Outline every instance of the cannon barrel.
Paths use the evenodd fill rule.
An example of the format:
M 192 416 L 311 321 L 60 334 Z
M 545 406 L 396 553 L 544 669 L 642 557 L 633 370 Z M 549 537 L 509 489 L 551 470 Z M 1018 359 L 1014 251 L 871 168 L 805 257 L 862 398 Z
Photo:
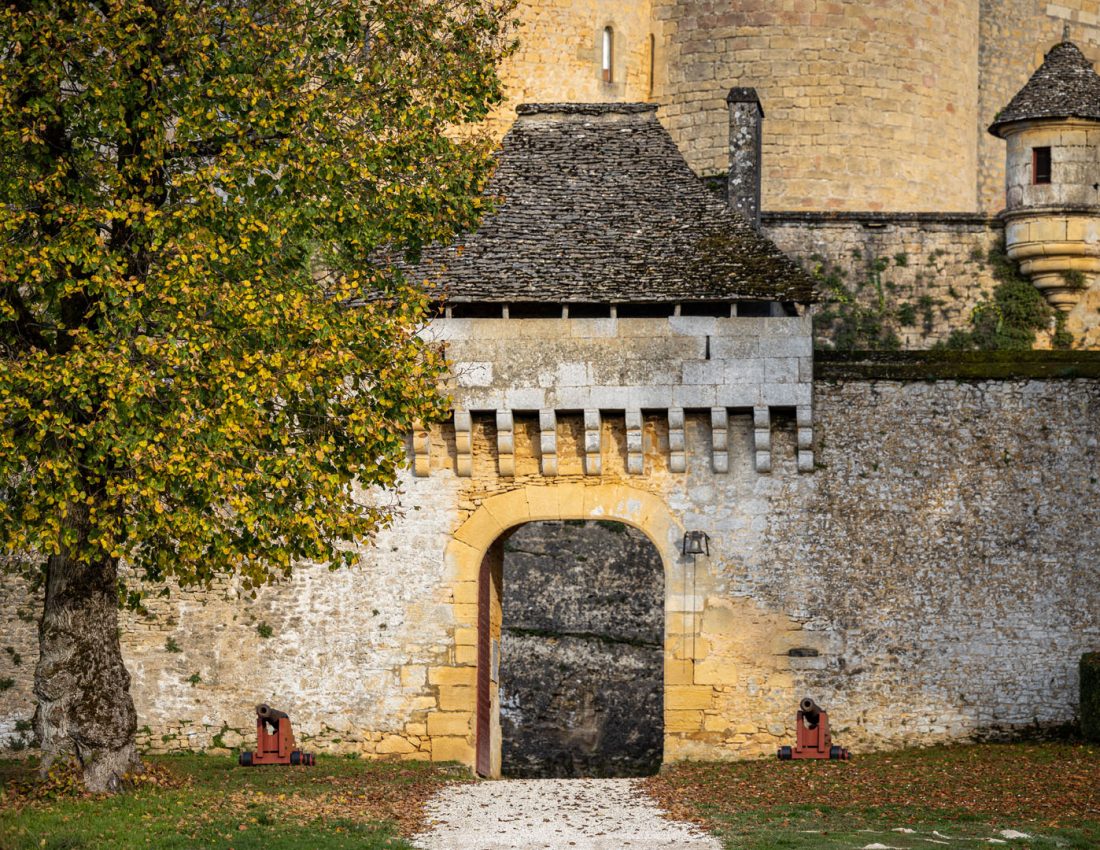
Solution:
M 822 711 L 812 698 L 806 697 L 800 701 L 800 708 L 808 721 L 812 722 L 816 722 Z
M 268 720 L 285 719 L 289 716 L 284 712 L 272 708 L 266 704 L 261 704 L 256 706 L 256 714 L 261 718 Z

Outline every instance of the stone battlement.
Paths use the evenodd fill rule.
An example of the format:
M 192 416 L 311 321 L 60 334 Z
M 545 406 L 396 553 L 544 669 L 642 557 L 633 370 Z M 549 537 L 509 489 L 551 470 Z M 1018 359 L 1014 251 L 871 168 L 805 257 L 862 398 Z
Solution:
M 496 416 L 498 460 L 502 476 L 514 474 L 513 422 L 517 412 L 538 413 L 541 433 L 541 462 L 544 475 L 556 475 L 557 417 L 564 412 L 583 411 L 588 474 L 599 475 L 601 419 L 610 415 L 625 417 L 627 468 L 631 474 L 643 474 L 641 435 L 643 412 L 664 411 L 670 428 L 670 472 L 685 471 L 683 435 L 685 409 L 709 411 L 712 427 L 712 463 L 715 472 L 728 472 L 726 434 L 730 412 L 745 411 L 754 416 L 754 466 L 759 473 L 771 470 L 771 418 L 775 409 L 794 410 L 799 424 L 798 469 L 814 470 L 812 446 L 812 356 L 811 325 L 809 316 L 742 317 L 674 316 L 663 318 L 553 319 L 439 319 L 426 333 L 445 346 L 453 367 L 454 425 L 458 442 L 457 475 L 469 477 L 472 466 L 470 441 L 471 411 L 491 412 Z M 426 475 L 431 465 L 426 431 L 415 439 L 417 474 Z

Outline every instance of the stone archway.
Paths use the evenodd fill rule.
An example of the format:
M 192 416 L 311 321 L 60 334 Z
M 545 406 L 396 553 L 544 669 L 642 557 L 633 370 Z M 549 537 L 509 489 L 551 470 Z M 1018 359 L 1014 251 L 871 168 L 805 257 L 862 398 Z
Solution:
M 494 659 L 492 641 L 494 634 L 499 640 L 501 588 L 494 575 L 500 576 L 499 564 L 503 555 L 501 539 L 512 528 L 531 522 L 546 520 L 613 520 L 634 527 L 647 536 L 659 553 L 665 573 L 665 668 L 674 658 L 674 646 L 695 623 L 684 616 L 686 606 L 694 610 L 695 600 L 687 594 L 685 562 L 680 553 L 683 528 L 662 499 L 648 491 L 616 483 L 530 485 L 485 498 L 469 518 L 455 531 L 445 553 L 448 569 L 462 588 L 456 590 L 456 645 L 475 656 L 476 674 L 469 707 L 475 721 L 474 745 L 465 757 L 484 776 L 500 776 L 501 763 L 499 709 L 492 685 Z

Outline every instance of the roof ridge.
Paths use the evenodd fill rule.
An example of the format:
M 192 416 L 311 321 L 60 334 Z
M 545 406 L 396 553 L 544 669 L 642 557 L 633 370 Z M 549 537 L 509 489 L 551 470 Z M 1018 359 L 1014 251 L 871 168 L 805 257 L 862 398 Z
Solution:
M 632 114 L 654 112 L 658 109 L 658 104 L 646 102 L 604 102 L 582 103 L 552 102 L 521 103 L 515 108 L 518 115 L 526 115 L 555 113 L 593 115 L 598 114 Z

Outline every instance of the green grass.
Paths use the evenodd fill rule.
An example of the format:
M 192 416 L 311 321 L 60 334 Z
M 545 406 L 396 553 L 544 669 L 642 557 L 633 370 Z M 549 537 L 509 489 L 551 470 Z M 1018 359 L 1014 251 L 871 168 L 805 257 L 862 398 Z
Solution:
M 955 850 L 1094 850 L 1100 847 L 1100 746 L 1063 743 L 1027 743 L 940 747 L 856 756 L 851 763 L 765 760 L 733 763 L 688 763 L 671 766 L 646 782 L 649 790 L 673 816 L 695 821 L 720 837 L 729 850 L 857 850 L 873 845 L 909 850 L 949 847 Z M 1027 838 L 1006 838 L 1001 832 L 1007 830 L 1028 834 Z
M 1097 822 L 1079 827 L 1046 827 L 1021 823 L 1019 819 L 975 816 L 964 812 L 918 807 L 835 807 L 807 804 L 779 807 L 767 812 L 748 812 L 740 815 L 718 816 L 712 827 L 728 850 L 850 850 L 875 844 L 906 850 L 933 850 L 938 846 L 949 846 L 955 850 L 994 850 L 1000 846 L 1008 850 L 1096 850 L 1098 841 Z M 1028 834 L 1029 838 L 1005 839 L 1001 833 L 1003 829 Z M 991 843 L 990 839 L 1005 843 Z
M 32 801 L 13 793 L 13 782 L 25 781 L 32 764 L 12 761 L 0 762 L 0 784 L 8 787 L 0 801 L 0 850 L 102 848 L 176 850 L 195 848 L 232 848 L 236 850 L 328 850 L 332 848 L 411 848 L 401 835 L 415 830 L 423 800 L 442 785 L 458 780 L 465 774 L 453 768 L 411 763 L 378 763 L 324 756 L 314 768 L 239 768 L 231 757 L 184 755 L 146 759 L 154 767 L 152 783 L 139 783 L 131 792 L 113 797 L 86 798 L 63 790 L 49 798 Z
M 728 850 L 859 850 L 875 844 L 900 850 L 937 850 L 1093 850 L 1100 847 L 1100 746 L 1052 743 L 943 747 L 859 756 L 852 763 L 760 761 L 674 764 L 646 782 L 648 789 L 674 817 L 695 820 L 719 836 Z M 444 785 L 468 779 L 464 768 L 410 763 L 381 763 L 323 756 L 316 768 L 238 768 L 231 757 L 186 755 L 149 758 L 151 778 L 118 797 L 90 798 L 77 795 L 60 781 L 48 797 L 32 800 L 19 789 L 33 769 L 33 762 L 0 761 L 0 850 L 59 850 L 224 848 L 258 850 L 410 848 L 404 837 L 418 830 L 422 801 Z M 1002 829 L 1028 833 L 1028 838 L 1004 839 Z

